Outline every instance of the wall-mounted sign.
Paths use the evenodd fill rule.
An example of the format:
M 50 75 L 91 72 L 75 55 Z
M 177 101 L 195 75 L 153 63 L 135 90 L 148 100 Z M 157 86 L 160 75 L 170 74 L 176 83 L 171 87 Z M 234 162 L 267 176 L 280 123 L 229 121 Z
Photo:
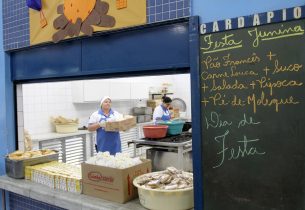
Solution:
M 215 33 L 201 35 L 200 51 L 201 75 L 202 143 L 202 160 L 204 199 L 204 209 L 222 210 L 251 209 L 260 210 L 305 209 L 304 197 L 305 169 L 305 94 L 305 50 L 305 20 L 302 19 Z M 268 13 L 261 16 L 268 17 Z M 300 9 L 292 9 L 296 11 Z
M 52 41 L 55 42 L 68 38 L 76 37 L 82 35 L 87 35 L 91 36 L 93 32 L 108 30 L 144 24 L 146 23 L 146 0 L 126 0 L 122 1 L 104 0 L 54 0 L 50 1 L 46 0 L 42 0 L 42 10 L 46 20 L 47 20 L 48 24 L 41 28 L 41 13 L 31 9 L 30 12 L 30 41 L 31 45 Z
M 204 23 L 200 25 L 200 33 L 203 34 L 228 30 L 240 28 L 244 28 L 253 26 L 257 26 L 271 23 L 275 23 L 290 20 L 294 20 L 298 19 L 303 18 L 305 17 L 305 6 L 298 6 L 300 7 L 296 7 L 285 9 L 273 11 L 246 16 L 242 16 L 240 17 L 227 19 L 219 21 L 210 22 L 208 23 Z

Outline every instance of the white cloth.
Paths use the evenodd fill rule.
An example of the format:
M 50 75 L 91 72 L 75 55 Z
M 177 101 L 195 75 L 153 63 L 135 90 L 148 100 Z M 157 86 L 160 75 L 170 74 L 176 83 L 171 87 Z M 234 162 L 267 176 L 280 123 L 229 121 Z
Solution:
M 110 99 L 111 102 L 111 98 L 108 96 L 104 96 L 100 102 L 100 105 L 102 105 L 102 104 L 106 99 Z
M 154 109 L 153 118 L 153 122 L 156 122 L 157 118 L 160 118 L 159 120 L 161 120 L 161 118 L 163 115 L 169 116 L 170 114 L 170 113 L 167 109 L 166 113 L 162 108 L 160 104 L 159 106 L 158 106 Z

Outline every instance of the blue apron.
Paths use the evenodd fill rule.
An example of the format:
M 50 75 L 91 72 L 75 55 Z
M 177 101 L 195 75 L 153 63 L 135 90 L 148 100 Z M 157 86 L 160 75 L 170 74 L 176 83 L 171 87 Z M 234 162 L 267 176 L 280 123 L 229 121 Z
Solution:
M 116 153 L 121 152 L 121 143 L 120 136 L 119 132 L 115 132 L 105 131 L 105 130 L 102 126 L 101 128 L 97 129 L 97 149 L 100 153 L 101 152 L 109 151 L 111 155 L 115 155 Z M 107 119 L 111 118 L 109 117 L 115 113 L 110 109 L 109 116 L 105 116 L 102 110 L 100 108 L 97 113 L 102 116 L 99 122 L 107 121 Z
M 160 105 L 163 111 L 163 116 L 162 114 L 161 120 L 165 121 L 169 121 L 171 117 L 170 114 L 169 110 L 168 109 L 161 105 Z

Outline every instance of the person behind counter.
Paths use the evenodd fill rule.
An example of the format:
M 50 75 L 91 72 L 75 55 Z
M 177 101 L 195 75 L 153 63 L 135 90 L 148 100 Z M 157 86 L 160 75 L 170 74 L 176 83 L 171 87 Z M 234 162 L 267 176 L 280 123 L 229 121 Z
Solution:
M 171 119 L 171 114 L 169 110 L 169 108 L 171 104 L 172 101 L 170 97 L 164 96 L 162 98 L 162 104 L 156 107 L 153 114 L 153 121 L 156 122 L 157 120 L 168 121 Z
M 91 131 L 95 131 L 97 132 L 96 139 L 97 144 L 96 146 L 97 152 L 102 152 L 109 151 L 110 155 L 115 155 L 116 153 L 121 152 L 121 141 L 119 132 L 115 132 L 105 131 L 105 122 L 108 121 L 114 121 L 119 118 L 120 118 L 121 114 L 111 109 L 111 101 L 110 97 L 106 96 L 101 100 L 100 105 L 100 109 L 99 109 L 90 116 L 88 126 L 88 130 Z

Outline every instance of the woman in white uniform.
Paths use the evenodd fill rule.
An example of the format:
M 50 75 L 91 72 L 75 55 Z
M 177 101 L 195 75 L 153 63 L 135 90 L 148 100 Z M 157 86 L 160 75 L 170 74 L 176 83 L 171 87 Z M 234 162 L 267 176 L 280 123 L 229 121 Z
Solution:
M 104 126 L 105 128 L 105 122 L 108 121 L 114 121 L 120 118 L 121 114 L 111 109 L 111 100 L 109 96 L 106 96 L 101 100 L 100 105 L 100 109 L 93 113 L 90 118 L 89 121 L 88 130 L 91 131 L 96 131 L 97 133 L 97 150 L 98 152 L 102 152 L 109 151 L 111 155 L 115 155 L 116 153 L 121 152 L 121 143 L 120 134 L 119 132 L 105 131 Z
M 153 121 L 155 122 L 159 120 L 165 121 L 169 121 L 171 118 L 171 114 L 169 110 L 169 108 L 171 104 L 172 101 L 171 98 L 167 97 L 168 96 L 163 96 L 162 99 L 162 104 L 156 107 L 153 114 Z

